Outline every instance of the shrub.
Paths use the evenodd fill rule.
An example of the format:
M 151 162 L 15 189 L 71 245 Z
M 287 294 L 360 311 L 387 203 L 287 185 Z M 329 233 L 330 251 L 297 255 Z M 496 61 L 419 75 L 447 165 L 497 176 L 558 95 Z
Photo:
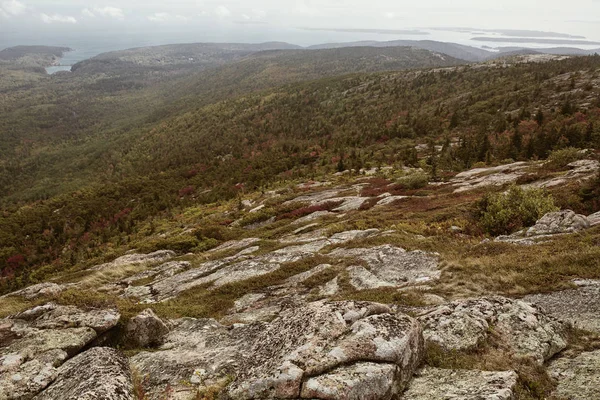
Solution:
M 214 239 L 220 242 L 231 240 L 236 238 L 237 234 L 236 230 L 219 225 L 207 225 L 194 230 L 193 234 L 198 240 L 202 241 L 208 239 Z
M 169 237 L 144 241 L 137 246 L 139 251 L 146 253 L 162 250 L 172 250 L 180 254 L 188 253 L 193 249 L 200 244 L 197 238 L 186 235 L 179 236 Z
M 567 165 L 582 158 L 583 157 L 580 150 L 572 147 L 568 147 L 563 149 L 557 150 L 551 152 L 545 165 L 547 168 L 557 170 L 563 169 L 567 167 Z
M 427 185 L 429 181 L 429 176 L 422 172 L 417 172 L 406 176 L 399 179 L 394 187 L 395 188 L 401 188 L 407 190 L 421 189 Z
M 259 211 L 253 213 L 249 213 L 240 220 L 239 225 L 243 227 L 255 224 L 264 222 L 275 216 L 275 210 L 271 208 L 266 208 Z
M 324 211 L 330 211 L 339 206 L 344 202 L 342 201 L 331 201 L 320 204 L 310 206 L 302 207 L 293 211 L 279 215 L 277 218 L 278 221 L 284 219 L 297 219 L 315 212 Z
M 478 212 L 479 216 L 479 221 L 483 229 L 490 234 L 495 235 L 509 234 L 522 228 L 534 225 L 537 220 L 547 213 L 559 210 L 554 204 L 554 199 L 548 192 L 542 189 L 523 189 L 515 185 L 509 188 L 506 193 L 496 193 L 488 194 L 480 200 Z

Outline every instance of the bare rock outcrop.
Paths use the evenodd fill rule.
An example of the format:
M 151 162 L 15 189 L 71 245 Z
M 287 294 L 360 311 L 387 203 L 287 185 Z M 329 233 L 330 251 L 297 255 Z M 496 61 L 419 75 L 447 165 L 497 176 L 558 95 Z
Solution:
M 54 381 L 58 375 L 57 368 L 66 360 L 72 357 L 101 334 L 116 326 L 120 318 L 119 313 L 113 310 L 95 310 L 85 311 L 73 306 L 61 306 L 51 303 L 28 310 L 0 322 L 0 399 L 26 399 L 34 396 Z
M 226 384 L 229 376 L 236 378 L 225 390 L 232 399 L 306 398 L 335 399 L 390 399 L 399 394 L 413 375 L 424 354 L 422 331 L 416 320 L 406 315 L 393 313 L 386 305 L 362 302 L 331 302 L 321 301 L 286 308 L 270 323 L 256 322 L 248 325 L 238 324 L 228 328 L 212 320 L 185 319 L 173 321 L 174 327 L 166 336 L 164 344 L 156 351 L 139 353 L 131 358 L 131 363 L 148 385 L 149 399 L 159 399 L 168 386 L 174 399 L 187 398 L 199 388 Z
M 600 225 L 600 212 L 599 212 L 592 214 L 587 217 L 589 222 L 591 226 L 595 226 Z
M 415 320 L 405 315 L 392 313 L 388 307 L 380 304 L 355 302 L 315 302 L 302 307 L 285 310 L 261 332 L 241 364 L 237 378 L 229 389 L 229 395 L 234 399 L 276 398 L 369 399 L 391 399 L 404 387 L 416 369 L 423 355 L 423 345 L 421 328 Z
M 112 348 L 95 347 L 74 357 L 66 362 L 57 370 L 56 378 L 52 384 L 34 398 L 34 400 L 134 400 L 132 377 L 127 358 Z
M 99 265 L 90 269 L 99 271 L 121 267 L 129 265 L 146 265 L 168 261 L 176 255 L 172 250 L 160 250 L 155 252 L 147 254 L 127 254 L 116 259 L 111 262 Z
M 514 371 L 504 371 L 500 372 L 469 370 L 455 370 L 426 367 L 418 372 L 401 398 L 401 400 L 427 400 L 434 399 L 457 400 L 511 400 L 515 398 L 515 388 L 518 377 Z
M 591 227 L 590 220 L 586 216 L 578 214 L 570 210 L 561 210 L 563 211 L 554 212 L 546 214 L 531 227 L 512 234 L 507 236 L 501 236 L 495 239 L 498 241 L 519 244 L 531 245 L 541 240 L 550 238 L 554 235 L 573 233 L 582 231 Z
M 185 318 L 171 321 L 172 329 L 164 338 L 164 343 L 155 351 L 149 352 L 145 351 L 137 354 L 130 359 L 131 365 L 144 380 L 146 393 L 151 400 L 162 400 L 168 388 L 173 399 L 189 399 L 201 387 L 214 385 L 227 380 L 229 376 L 234 376 L 238 368 L 242 351 L 251 357 L 248 348 L 258 331 L 262 329 L 264 325 L 259 324 L 235 327 L 230 329 L 211 319 L 202 319 Z
M 564 175 L 528 185 L 529 186 L 548 188 L 554 187 L 570 183 L 571 182 L 580 182 L 593 178 L 599 169 L 600 171 L 600 162 L 596 160 L 584 159 L 570 163 L 568 166 L 570 170 Z
M 129 286 L 124 290 L 126 295 L 139 298 L 144 303 L 160 302 L 170 299 L 187 290 L 200 286 L 207 285 L 213 288 L 265 275 L 280 269 L 283 264 L 296 261 L 313 256 L 321 250 L 330 245 L 345 243 L 354 240 L 377 236 L 380 232 L 377 228 L 367 230 L 356 230 L 337 233 L 329 237 L 317 240 L 285 247 L 263 255 L 244 255 L 229 257 L 218 260 L 205 262 L 197 268 L 192 269 L 163 278 L 159 278 L 153 282 L 142 286 Z
M 491 186 L 502 186 L 507 184 L 516 182 L 518 178 L 524 174 L 523 170 L 529 165 L 525 162 L 517 162 L 510 164 L 502 165 L 494 167 L 478 168 L 459 173 L 452 179 L 451 183 L 455 188 L 454 192 L 458 193 Z
M 583 400 L 596 399 L 600 398 L 600 351 L 585 352 L 574 358 L 561 358 L 551 363 L 548 369 L 550 376 L 558 381 L 557 389 L 553 394 L 554 398 L 574 400 Z
M 564 210 L 556 212 L 549 213 L 536 222 L 534 226 L 526 230 L 525 236 L 529 237 L 536 236 L 578 232 L 590 228 L 590 221 L 584 216 L 576 213 L 570 210 Z
M 401 287 L 409 285 L 422 284 L 439 279 L 441 272 L 438 267 L 440 255 L 421 251 L 414 251 L 408 252 L 401 248 L 390 245 L 384 245 L 371 248 L 337 249 L 330 253 L 331 257 L 350 258 L 355 258 L 366 262 L 368 269 L 361 267 L 351 267 L 349 271 L 354 285 L 358 290 L 382 287 Z
M 526 296 L 523 300 L 540 306 L 548 313 L 558 319 L 568 323 L 577 328 L 598 333 L 600 333 L 600 281 L 596 280 L 577 280 L 573 282 L 578 288 L 549 293 L 539 294 Z
M 50 297 L 55 296 L 59 294 L 65 290 L 67 286 L 49 282 L 46 282 L 34 285 L 9 294 L 1 297 L 8 297 L 19 296 L 29 300 L 36 299 L 42 297 Z
M 501 297 L 487 297 L 483 298 L 456 301 L 439 306 L 418 316 L 418 320 L 423 324 L 425 340 L 448 350 L 463 350 L 472 349 L 487 338 L 491 329 L 498 333 L 507 347 L 517 356 L 530 357 L 540 364 L 566 347 L 566 335 L 564 325 L 552 317 L 545 314 L 540 308 L 518 300 L 514 300 Z

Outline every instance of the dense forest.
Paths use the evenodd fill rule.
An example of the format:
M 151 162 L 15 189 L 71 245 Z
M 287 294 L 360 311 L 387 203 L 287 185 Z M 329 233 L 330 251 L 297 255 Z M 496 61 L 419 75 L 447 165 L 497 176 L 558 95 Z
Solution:
M 403 48 L 362 49 L 317 51 L 309 57 L 296 50 L 268 52 L 227 65 L 191 73 L 150 66 L 132 72 L 130 64 L 112 63 L 106 72 L 89 62 L 70 74 L 39 78 L 34 72 L 23 72 L 21 83 L 0 85 L 0 178 L 2 210 L 0 216 L 0 264 L 2 292 L 43 279 L 48 272 L 64 270 L 105 253 L 108 248 L 126 241 L 155 216 L 176 213 L 187 205 L 234 199 L 248 191 L 264 190 L 277 183 L 314 178 L 331 173 L 390 165 L 423 167 L 432 181 L 442 181 L 476 165 L 495 165 L 511 161 L 545 159 L 551 151 L 569 148 L 600 150 L 600 55 L 537 63 L 524 63 L 506 59 L 470 66 L 448 56 Z

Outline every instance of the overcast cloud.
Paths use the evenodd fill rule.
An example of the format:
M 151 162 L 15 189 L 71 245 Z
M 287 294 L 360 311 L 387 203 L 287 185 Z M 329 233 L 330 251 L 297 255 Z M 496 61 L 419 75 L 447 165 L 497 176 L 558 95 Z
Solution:
M 394 30 L 430 27 L 460 27 L 544 30 L 585 36 L 591 40 L 600 40 L 600 0 L 574 0 L 567 2 L 560 0 L 509 0 L 491 2 L 478 0 L 423 0 L 419 1 L 379 0 L 171 0 L 0 0 L 0 33 L 5 27 L 11 31 L 44 29 L 77 30 L 96 29 L 109 26 L 113 29 L 154 29 L 161 27 L 201 26 L 224 30 L 236 23 L 256 26 L 355 29 L 387 29 Z

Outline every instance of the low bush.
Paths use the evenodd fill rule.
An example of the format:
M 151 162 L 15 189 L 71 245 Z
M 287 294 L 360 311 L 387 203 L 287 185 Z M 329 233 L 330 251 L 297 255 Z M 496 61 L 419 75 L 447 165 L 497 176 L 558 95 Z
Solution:
M 404 177 L 400 178 L 397 182 L 392 188 L 394 190 L 402 189 L 407 190 L 411 190 L 420 189 L 428 185 L 429 177 L 426 173 L 422 172 L 418 172 L 411 174 Z
M 547 213 L 559 210 L 554 203 L 553 197 L 546 191 L 542 189 L 524 189 L 515 185 L 510 187 L 508 191 L 504 193 L 488 193 L 479 201 L 477 213 L 479 222 L 484 231 L 494 236 L 513 233 L 521 228 L 534 225 L 537 220 Z
M 195 237 L 184 235 L 170 237 L 148 240 L 146 240 L 136 246 L 139 251 L 144 253 L 148 253 L 160 250 L 171 250 L 181 254 L 187 253 L 199 246 L 202 243 Z
M 253 213 L 249 213 L 240 220 L 239 225 L 243 227 L 264 222 L 275 216 L 276 213 L 274 209 L 270 208 L 266 208 L 259 211 Z
M 560 170 L 564 169 L 571 163 L 575 161 L 579 160 L 583 158 L 583 156 L 579 149 L 571 147 L 553 151 L 549 155 L 547 162 L 544 166 L 549 169 L 554 170 Z
M 276 219 L 278 220 L 287 219 L 297 219 L 315 212 L 322 211 L 330 211 L 342 204 L 342 201 L 333 201 L 324 203 L 310 206 L 302 207 L 290 212 L 279 215 Z

